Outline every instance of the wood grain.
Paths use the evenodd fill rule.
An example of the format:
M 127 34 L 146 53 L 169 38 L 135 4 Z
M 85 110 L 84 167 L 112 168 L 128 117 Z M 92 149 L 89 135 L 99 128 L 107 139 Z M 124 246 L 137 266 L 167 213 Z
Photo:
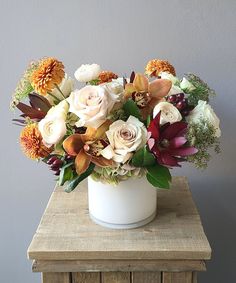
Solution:
M 193 278 L 192 282 L 195 283 L 197 283 L 197 272 L 193 272 Z
M 140 271 L 145 272 L 150 271 L 170 271 L 174 272 L 181 271 L 205 271 L 206 269 L 205 263 L 203 261 L 191 260 L 133 260 L 100 260 L 64 261 L 52 261 L 48 260 L 46 261 L 38 260 L 34 260 L 32 267 L 33 272 L 86 272 L 84 271 L 93 272 L 97 272 L 101 271 L 105 272 L 112 271 L 121 271 L 125 272 L 130 271 Z
M 59 273 L 49 272 L 47 273 L 43 273 L 42 276 L 42 283 L 71 283 L 70 280 L 70 274 L 68 273 L 61 273 L 63 272 Z
M 130 283 L 130 280 L 131 276 L 130 272 L 103 272 L 101 278 L 101 283 Z
M 88 212 L 87 193 L 86 183 L 81 184 L 75 191 L 69 194 L 65 193 L 62 188 L 56 188 L 52 195 L 35 235 L 28 250 L 28 255 L 30 259 L 44 260 L 96 260 L 105 259 L 110 260 L 121 259 L 142 259 L 193 260 L 205 260 L 210 259 L 211 253 L 211 249 L 203 230 L 198 212 L 193 202 L 187 183 L 186 178 L 182 177 L 173 178 L 172 189 L 158 191 L 158 216 L 153 222 L 141 228 L 128 230 L 113 230 L 101 227 L 95 224 L 90 220 Z
M 192 272 L 172 272 L 174 273 L 163 272 L 162 279 L 162 283 L 192 283 Z
M 81 273 L 72 273 L 72 283 L 100 283 L 100 273 L 94 272 L 95 273 L 83 272 Z
M 132 283 L 162 283 L 161 280 L 161 273 L 159 272 L 133 272 L 132 275 Z

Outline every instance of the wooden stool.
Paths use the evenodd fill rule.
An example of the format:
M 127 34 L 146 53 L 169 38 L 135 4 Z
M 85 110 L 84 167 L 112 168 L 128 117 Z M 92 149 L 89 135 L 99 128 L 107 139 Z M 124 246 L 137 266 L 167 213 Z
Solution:
M 33 272 L 42 272 L 42 283 L 193 283 L 197 283 L 197 272 L 206 270 L 205 265 L 205 260 L 209 260 L 211 256 L 211 249 L 202 227 L 200 218 L 191 196 L 185 177 L 173 177 L 172 190 L 158 190 L 158 214 L 155 220 L 146 226 L 137 229 L 125 230 L 111 230 L 95 224 L 90 220 L 88 211 L 86 183 L 81 184 L 79 188 L 70 194 L 65 193 L 61 187 L 56 188 L 51 197 L 41 221 L 28 250 L 28 256 L 33 262 Z

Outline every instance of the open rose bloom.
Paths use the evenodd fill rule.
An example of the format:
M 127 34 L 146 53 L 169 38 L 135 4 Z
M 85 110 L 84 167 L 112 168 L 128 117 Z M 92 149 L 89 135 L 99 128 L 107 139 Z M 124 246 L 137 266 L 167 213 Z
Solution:
M 24 127 L 22 131 L 20 140 L 23 151 L 27 155 L 46 162 L 57 177 L 60 185 L 64 185 L 67 191 L 71 191 L 84 179 L 90 175 L 95 180 L 115 184 L 130 178 L 137 178 L 146 176 L 148 181 L 155 187 L 162 188 L 169 188 L 171 180 L 170 170 L 176 166 L 180 167 L 183 162 L 190 162 L 199 167 L 205 167 L 210 155 L 207 151 L 212 148 L 218 151 L 219 138 L 221 134 L 220 121 L 209 103 L 214 91 L 197 76 L 190 74 L 181 79 L 176 76 L 175 68 L 167 61 L 154 59 L 148 63 L 144 74 L 132 72 L 129 78 L 104 70 L 97 64 L 84 64 L 75 71 L 75 81 L 64 72 L 64 65 L 55 58 L 44 58 L 33 63 L 31 67 L 27 69 L 13 96 L 12 106 L 17 108 L 22 112 L 20 118 L 13 121 Z M 26 98 L 30 100 L 28 104 L 20 101 Z

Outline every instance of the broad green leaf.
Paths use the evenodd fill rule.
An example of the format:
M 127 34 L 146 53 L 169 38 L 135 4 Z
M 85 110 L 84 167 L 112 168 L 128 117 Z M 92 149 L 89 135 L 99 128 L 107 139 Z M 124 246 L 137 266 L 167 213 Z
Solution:
M 58 182 L 60 186 L 63 186 L 65 182 L 71 180 L 73 177 L 73 171 L 71 167 L 71 165 L 74 163 L 72 162 L 69 163 L 65 165 L 61 168 L 60 174 Z
M 125 112 L 125 113 L 128 117 L 132 115 L 133 116 L 139 119 L 140 120 L 142 120 L 140 111 L 138 107 L 135 102 L 131 99 L 128 100 L 124 103 L 123 108 Z
M 137 151 L 133 156 L 132 161 L 132 165 L 134 165 L 136 167 L 145 167 L 150 166 L 156 164 L 156 162 L 155 158 L 153 154 L 147 150 L 146 146 Z
M 169 169 L 161 165 L 157 164 L 156 165 L 148 167 L 147 168 L 147 176 L 146 174 L 147 179 L 153 186 L 165 189 L 169 189 L 170 188 L 171 176 Z
M 72 191 L 76 188 L 78 184 L 90 175 L 94 169 L 95 165 L 92 163 L 91 162 L 88 168 L 85 172 L 80 175 L 77 176 L 66 184 L 65 188 L 65 192 L 69 192 L 68 193 Z

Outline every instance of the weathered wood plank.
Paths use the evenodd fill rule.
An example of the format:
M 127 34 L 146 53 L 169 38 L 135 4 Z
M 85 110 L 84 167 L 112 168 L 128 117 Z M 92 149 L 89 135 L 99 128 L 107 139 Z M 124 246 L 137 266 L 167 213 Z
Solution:
M 87 272 L 84 272 L 80 273 L 72 273 L 72 282 L 70 283 L 100 283 L 100 273 L 98 272 L 92 272 L 94 273 Z
M 161 280 L 161 273 L 159 272 L 133 272 L 132 275 L 132 283 L 162 283 Z
M 158 216 L 154 221 L 144 227 L 128 230 L 110 230 L 95 224 L 90 220 L 88 211 L 86 183 L 81 184 L 79 188 L 70 194 L 64 193 L 63 188 L 57 188 L 52 195 L 44 215 L 28 250 L 28 255 L 30 259 L 44 260 L 75 260 L 98 259 L 161 259 L 176 260 L 180 259 L 199 260 L 210 259 L 211 251 L 209 244 L 203 230 L 198 212 L 193 202 L 187 183 L 186 178 L 181 177 L 173 178 L 172 190 L 158 191 Z
M 179 261 L 173 260 L 100 260 L 64 261 L 39 261 L 34 260 L 32 267 L 33 272 L 83 272 L 87 271 L 94 272 L 104 271 L 102 272 L 115 271 L 121 271 L 125 272 L 130 271 L 143 271 L 141 272 L 150 271 L 205 271 L 206 267 L 204 261 L 180 260 Z
M 101 275 L 101 283 L 130 283 L 131 276 L 130 272 L 102 272 Z
M 193 272 L 193 278 L 192 282 L 195 283 L 197 283 L 197 272 Z
M 192 272 L 175 272 L 171 273 L 167 272 L 163 272 L 162 279 L 162 283 L 192 283 Z
M 68 273 L 59 272 L 61 273 L 50 272 L 46 272 L 48 273 L 43 273 L 42 276 L 42 283 L 71 283 L 70 280 L 70 274 Z

